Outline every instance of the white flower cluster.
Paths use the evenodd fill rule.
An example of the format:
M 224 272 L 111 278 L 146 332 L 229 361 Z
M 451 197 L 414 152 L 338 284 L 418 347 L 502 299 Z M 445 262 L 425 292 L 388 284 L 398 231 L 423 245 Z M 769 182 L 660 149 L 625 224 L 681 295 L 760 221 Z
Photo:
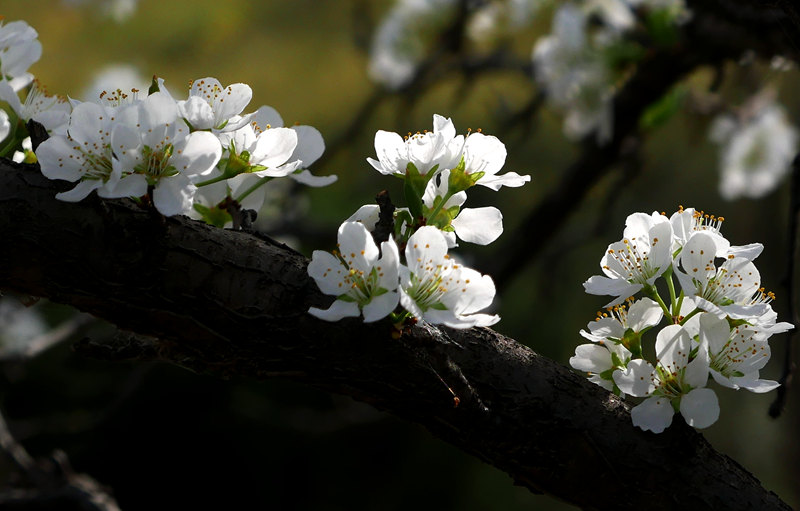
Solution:
M 408 207 L 394 212 L 394 234 L 378 248 L 371 234 L 379 221 L 380 209 L 378 205 L 365 205 L 339 227 L 338 248 L 335 252 L 314 251 L 308 272 L 324 293 L 338 297 L 328 310 L 310 308 L 310 314 L 329 321 L 362 315 L 367 323 L 392 315 L 397 326 L 410 317 L 456 328 L 491 325 L 500 320 L 498 316 L 478 313 L 491 304 L 496 290 L 492 279 L 458 263 L 448 254 L 448 249 L 456 245 L 456 239 L 485 245 L 495 240 L 502 232 L 502 214 L 494 207 L 461 209 L 466 199 L 466 189 L 480 184 L 497 191 L 502 186 L 520 187 L 531 178 L 511 172 L 498 176 L 506 157 L 505 146 L 495 137 L 477 133 L 458 136 L 451 120 L 435 114 L 433 121 L 433 130 L 402 137 L 397 133 L 378 131 L 375 137 L 375 148 L 378 159 L 369 158 L 368 162 L 380 173 L 401 178 L 404 182 L 404 194 Z M 407 312 L 395 315 L 398 304 Z
M 724 219 L 690 209 L 681 208 L 669 218 L 662 214 L 635 213 L 628 217 L 622 240 L 609 245 L 600 262 L 604 275 L 591 277 L 583 284 L 587 293 L 615 297 L 581 335 L 593 342 L 578 346 L 569 363 L 576 369 L 587 372 L 591 381 L 623 397 L 628 395 L 645 399 L 631 410 L 633 425 L 659 434 L 671 424 L 674 413 L 679 412 L 688 424 L 696 428 L 707 428 L 719 418 L 719 406 L 715 392 L 706 386 L 710 375 L 719 385 L 737 390 L 742 388 L 759 394 L 777 388 L 778 382 L 760 379 L 759 372 L 770 359 L 769 336 L 794 328 L 790 323 L 778 322 L 770 303 L 775 296 L 761 288 L 760 275 L 753 262 L 764 248 L 758 243 L 735 247 L 719 233 Z M 659 331 L 655 341 L 655 360 L 646 360 L 642 336 L 665 318 L 668 324 Z M 669 293 L 669 302 L 663 300 L 655 286 L 658 278 L 663 278 Z M 672 276 L 677 276 L 682 291 L 677 295 Z M 635 301 L 632 295 L 641 292 L 646 296 Z
M 78 183 L 73 189 L 56 195 L 59 200 L 80 201 L 95 189 L 100 197 L 110 198 L 151 196 L 154 205 L 163 215 L 188 214 L 222 226 L 230 219 L 221 205 L 227 200 L 234 200 L 241 204 L 246 195 L 251 197 L 246 206 L 257 210 L 263 203 L 263 184 L 272 178 L 288 176 L 307 184 L 325 185 L 336 178 L 314 178 L 304 169 L 319 157 L 325 148 L 319 131 L 307 126 L 284 128 L 280 117 L 271 107 L 262 107 L 254 113 L 242 114 L 252 95 L 251 87 L 240 83 L 223 87 L 217 79 L 209 77 L 193 81 L 187 99 L 179 100 L 172 97 L 159 78 L 156 91 L 146 96 L 133 89 L 130 94 L 119 91 L 102 94 L 97 102 L 69 101 L 71 108 L 62 127 L 49 127 L 53 135 L 39 146 L 36 155 L 45 177 Z M 260 195 L 253 193 L 261 187 Z
M 60 201 L 80 201 L 96 190 L 98 195 L 105 198 L 147 198 L 164 215 L 186 214 L 221 227 L 233 221 L 232 213 L 243 207 L 258 210 L 265 201 L 264 184 L 277 177 L 288 177 L 309 186 L 325 186 L 335 181 L 337 176 L 315 177 L 306 169 L 324 153 L 324 142 L 319 131 L 310 126 L 283 127 L 283 119 L 272 107 L 263 106 L 253 113 L 242 113 L 252 98 L 252 89 L 242 82 L 224 87 L 217 79 L 210 77 L 193 81 L 186 99 L 175 99 L 164 86 L 163 80 L 154 81 L 147 96 L 134 88 L 128 93 L 118 89 L 100 94 L 96 101 L 85 102 L 49 95 L 26 69 L 42 55 L 36 31 L 22 20 L 4 24 L 0 21 L 0 99 L 10 111 L 0 110 L 0 140 L 8 139 L 0 148 L 0 156 L 12 155 L 16 161 L 38 162 L 45 177 L 77 183 L 71 190 L 55 195 Z M 42 124 L 50 136 L 33 154 L 25 125 L 30 119 Z M 25 101 L 18 94 L 29 85 Z

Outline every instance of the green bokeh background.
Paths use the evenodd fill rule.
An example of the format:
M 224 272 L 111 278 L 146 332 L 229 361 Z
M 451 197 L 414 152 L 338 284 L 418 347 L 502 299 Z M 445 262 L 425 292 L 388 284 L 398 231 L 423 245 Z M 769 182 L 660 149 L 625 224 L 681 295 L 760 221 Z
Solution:
M 166 365 L 101 364 L 76 357 L 63 345 L 24 365 L 5 369 L 2 393 L 3 405 L 13 429 L 35 456 L 63 447 L 78 471 L 86 471 L 113 488 L 123 510 L 209 507 L 224 509 L 530 509 L 557 510 L 574 508 L 515 486 L 507 475 L 433 438 L 426 431 L 349 400 L 285 382 L 220 381 Z M 288 123 L 313 124 L 328 141 L 338 138 L 374 87 L 366 73 L 367 58 L 353 40 L 367 28 L 363 11 L 356 17 L 354 5 L 367 6 L 375 19 L 387 10 L 388 2 L 272 1 L 142 0 L 132 18 L 121 24 L 102 16 L 94 3 L 74 7 L 55 0 L 5 0 L 2 13 L 7 20 L 24 19 L 39 31 L 44 56 L 31 70 L 54 93 L 79 96 L 97 70 L 112 63 L 131 63 L 146 76 L 158 74 L 179 97 L 193 79 L 214 75 L 224 84 L 244 81 L 255 91 L 250 111 L 265 103 L 276 108 Z M 760 200 L 723 201 L 718 194 L 717 148 L 707 141 L 709 119 L 683 111 L 650 132 L 644 144 L 641 173 L 619 186 L 620 168 L 595 183 L 587 199 L 560 212 L 570 220 L 531 265 L 521 253 L 517 278 L 495 301 L 503 319 L 495 328 L 565 365 L 581 339 L 577 334 L 606 300 L 584 294 L 580 283 L 596 272 L 605 245 L 619 238 L 627 215 L 635 211 L 674 211 L 680 203 L 725 216 L 724 232 L 735 245 L 759 241 L 767 247 L 758 261 L 765 285 L 780 295 L 775 306 L 784 321 L 788 319 L 781 280 L 785 264 L 788 185 Z M 452 117 L 458 130 L 482 128 L 486 133 L 503 134 L 509 154 L 505 169 L 531 174 L 533 182 L 522 188 L 471 192 L 468 206 L 496 205 L 503 211 L 507 237 L 525 214 L 548 194 L 581 149 L 563 137 L 558 113 L 541 110 L 532 132 L 502 132 L 497 111 L 521 107 L 537 90 L 528 78 L 508 71 L 474 79 L 463 97 L 458 76 L 446 76 L 411 108 L 398 98 L 385 100 L 340 151 L 313 170 L 318 175 L 336 173 L 340 180 L 328 188 L 308 190 L 308 225 L 327 236 L 298 240 L 304 253 L 333 246 L 337 225 L 384 187 L 399 199 L 398 183 L 373 171 L 364 158 L 375 155 L 372 142 L 376 129 L 406 132 L 430 128 L 433 112 Z M 721 419 L 704 433 L 715 448 L 733 457 L 792 506 L 800 507 L 800 449 L 798 445 L 800 394 L 793 390 L 785 416 L 773 421 L 765 413 L 774 396 L 720 390 Z M 773 83 L 785 91 L 797 90 L 797 72 L 777 73 L 760 64 L 745 70 L 730 62 L 722 96 L 736 104 L 753 92 L 752 83 Z M 549 13 L 544 13 L 531 28 L 515 36 L 511 49 L 527 59 L 537 36 L 549 29 Z M 461 253 L 477 265 L 493 259 L 492 247 L 463 246 Z M 773 340 L 773 359 L 763 376 L 777 377 L 783 356 L 783 338 Z M 711 70 L 700 70 L 685 81 L 698 89 L 710 83 Z M 798 100 L 782 97 L 794 121 Z

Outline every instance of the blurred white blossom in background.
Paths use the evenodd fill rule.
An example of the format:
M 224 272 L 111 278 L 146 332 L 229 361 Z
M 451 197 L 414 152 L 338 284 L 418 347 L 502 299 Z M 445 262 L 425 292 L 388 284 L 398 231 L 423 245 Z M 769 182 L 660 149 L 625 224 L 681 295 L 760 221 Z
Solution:
M 716 117 L 712 124 L 709 138 L 720 145 L 720 178 L 719 191 L 724 199 L 733 200 L 742 197 L 754 199 L 761 198 L 776 189 L 789 170 L 793 159 L 798 150 L 798 130 L 790 123 L 785 111 L 774 99 L 774 93 L 767 92 L 758 95 L 736 115 L 726 113 Z

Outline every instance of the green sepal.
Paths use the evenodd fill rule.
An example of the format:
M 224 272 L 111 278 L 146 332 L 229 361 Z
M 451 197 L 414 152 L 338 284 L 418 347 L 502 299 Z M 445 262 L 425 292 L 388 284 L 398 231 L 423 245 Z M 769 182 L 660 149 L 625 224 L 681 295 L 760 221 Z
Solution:
M 148 90 L 148 95 L 151 95 L 157 92 L 161 92 L 158 84 L 157 77 L 154 75 Z
M 443 304 L 444 303 L 438 302 L 434 304 L 430 306 L 429 305 L 429 309 L 440 310 L 448 310 L 448 307 Z
M 404 195 L 413 219 L 417 219 L 423 217 L 423 206 L 422 197 L 428 182 L 432 174 L 421 175 L 416 167 L 413 163 L 409 162 L 406 169 L 406 173 L 404 177 Z M 436 172 L 434 167 L 431 172 Z
M 463 155 L 458 165 L 450 171 L 448 182 L 448 190 L 453 195 L 459 192 L 464 191 L 475 185 L 477 181 L 485 175 L 485 172 L 466 173 L 465 162 Z
M 337 297 L 337 300 L 340 300 L 345 302 L 352 303 L 356 302 L 356 299 L 346 294 L 344 294 Z
M 634 332 L 631 328 L 627 328 L 621 340 L 621 344 L 627 348 L 632 354 L 636 358 L 642 358 L 641 333 Z
M 604 380 L 614 381 L 613 380 L 613 372 L 617 369 L 613 367 L 609 369 L 598 374 Z
M 202 217 L 203 221 L 211 225 L 222 228 L 227 223 L 232 221 L 232 217 L 226 210 L 215 207 L 209 208 L 201 204 L 194 203 L 193 207 Z
M 389 292 L 388 289 L 380 287 L 376 291 L 371 294 L 372 298 L 380 296 Z M 372 271 L 376 271 L 374 267 Z
M 409 211 L 405 210 L 395 210 L 394 222 L 395 234 L 398 241 L 402 232 L 403 227 L 404 223 L 407 229 L 413 224 L 413 219 Z
M 625 368 L 626 364 L 622 361 L 617 353 L 613 352 L 611 352 L 611 357 L 614 368 Z
M 743 325 L 752 325 L 747 320 L 743 319 L 733 319 L 727 316 L 727 320 L 729 324 L 731 330 Z

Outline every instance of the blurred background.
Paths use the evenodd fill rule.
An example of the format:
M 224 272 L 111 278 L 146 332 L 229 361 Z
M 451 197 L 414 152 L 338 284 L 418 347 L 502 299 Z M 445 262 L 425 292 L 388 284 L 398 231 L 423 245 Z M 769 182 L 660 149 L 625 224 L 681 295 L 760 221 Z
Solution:
M 273 1 L 142 0 L 126 2 L 39 0 L 5 0 L 2 13 L 6 21 L 25 20 L 38 31 L 44 55 L 30 70 L 51 92 L 87 100 L 97 93 L 97 73 L 112 66 L 146 85 L 156 73 L 176 97 L 184 97 L 192 80 L 212 75 L 225 84 L 245 82 L 255 91 L 248 112 L 267 104 L 280 111 L 286 124 L 309 124 L 319 129 L 329 146 L 326 155 L 311 168 L 316 175 L 338 174 L 338 183 L 318 189 L 277 186 L 259 220 L 259 227 L 293 244 L 304 253 L 333 247 L 337 226 L 383 188 L 400 204 L 399 181 L 379 175 L 364 160 L 375 155 L 373 137 L 378 128 L 403 133 L 430 129 L 434 112 L 452 118 L 459 133 L 478 128 L 503 140 L 509 152 L 504 170 L 533 176 L 523 188 L 471 191 L 468 206 L 496 205 L 504 214 L 505 242 L 532 243 L 512 238 L 526 214 L 551 193 L 583 147 L 564 136 L 561 113 L 542 102 L 529 66 L 535 41 L 550 31 L 554 6 L 544 6 L 504 37 L 469 43 L 470 54 L 487 56 L 498 50 L 509 57 L 505 65 L 467 75 L 445 67 L 410 89 L 378 83 L 369 75 L 369 47 L 376 29 L 394 5 L 382 0 L 337 2 L 315 0 Z M 102 364 L 71 354 L 70 340 L 108 335 L 114 328 L 89 318 L 78 321 L 66 339 L 33 358 L 14 355 L 30 340 L 75 317 L 68 307 L 42 302 L 22 308 L 17 297 L 2 297 L 0 340 L 6 353 L 0 369 L 0 405 L 15 436 L 36 457 L 63 448 L 74 467 L 111 487 L 121 509 L 218 508 L 349 510 L 359 509 L 560 510 L 573 507 L 514 486 L 509 476 L 432 437 L 425 431 L 354 401 L 283 381 L 222 381 L 163 364 Z M 646 133 L 634 167 L 619 165 L 596 180 L 585 199 L 565 206 L 566 223 L 530 260 L 524 252 L 515 256 L 513 276 L 504 281 L 495 302 L 502 320 L 494 329 L 565 365 L 582 339 L 578 334 L 607 300 L 583 293 L 582 282 L 599 271 L 599 260 L 607 244 L 620 238 L 626 216 L 635 211 L 673 213 L 681 204 L 726 217 L 723 232 L 734 245 L 760 241 L 766 248 L 757 262 L 765 286 L 779 295 L 774 305 L 781 320 L 790 321 L 782 281 L 786 266 L 789 189 L 787 178 L 762 199 L 723 200 L 719 192 L 720 147 L 708 139 L 712 117 L 686 106 Z M 716 449 L 732 457 L 794 508 L 800 506 L 800 389 L 793 389 L 785 413 L 775 421 L 766 414 L 775 396 L 720 390 L 721 419 L 703 433 Z M 773 87 L 792 121 L 797 121 L 798 98 L 785 94 L 799 86 L 797 70 L 785 71 L 755 59 L 728 63 L 714 101 L 740 105 L 766 85 Z M 497 248 L 462 244 L 458 254 L 476 268 L 490 273 Z M 703 99 L 715 72 L 701 67 L 682 82 L 683 88 Z M 785 335 L 772 338 L 773 358 L 761 377 L 778 378 L 783 363 Z M 14 469 L 0 458 L 0 476 L 7 482 Z

